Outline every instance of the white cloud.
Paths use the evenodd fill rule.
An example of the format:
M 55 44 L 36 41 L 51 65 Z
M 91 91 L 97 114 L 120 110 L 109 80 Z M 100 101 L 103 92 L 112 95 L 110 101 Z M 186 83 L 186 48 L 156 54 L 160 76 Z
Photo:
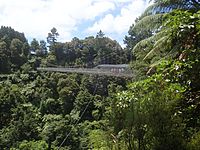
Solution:
M 92 27 L 88 27 L 87 33 L 96 33 L 101 28 L 104 32 L 111 33 L 111 32 L 120 33 L 126 31 L 136 18 L 141 12 L 144 8 L 146 4 L 141 0 L 0 0 L 0 25 L 9 26 L 13 27 L 14 29 L 24 33 L 28 37 L 40 39 L 45 39 L 48 33 L 52 27 L 56 27 L 60 35 L 60 40 L 65 41 L 69 40 L 73 37 L 72 32 L 77 30 L 80 25 L 81 27 L 82 22 L 89 21 L 94 21 L 98 18 L 102 18 L 98 21 L 96 21 Z M 122 7 L 120 14 L 113 14 L 117 7 Z
M 85 11 L 85 17 L 88 19 L 93 18 L 97 16 L 99 16 L 99 14 L 101 14 L 107 11 L 108 10 L 113 10 L 115 9 L 115 5 L 111 2 L 106 1 L 102 2 L 104 1 L 100 2 L 97 2 L 90 7 L 86 10 Z
M 82 20 L 95 19 L 95 17 L 99 16 L 104 13 L 115 8 L 115 5 L 112 3 L 107 1 L 83 0 L 75 0 L 71 1 L 63 0 L 0 0 L 0 17 L 1 25 L 11 26 L 17 30 L 23 31 L 29 36 L 40 38 L 46 36 L 52 27 L 56 27 L 61 33 L 62 39 L 64 38 L 68 39 L 71 38 L 71 32 L 76 29 L 77 25 Z
M 101 29 L 102 30 L 106 33 L 112 33 L 114 32 L 120 34 L 127 32 L 131 24 L 133 24 L 135 20 L 144 10 L 147 7 L 148 3 L 142 0 L 131 0 L 133 1 L 126 6 L 127 7 L 122 7 L 120 12 L 121 13 L 115 16 L 112 14 L 108 14 L 103 18 L 94 23 L 93 26 L 89 27 L 86 31 L 86 32 L 91 33 L 95 33 Z M 130 0 L 119 0 L 124 2 L 126 1 L 127 2 Z

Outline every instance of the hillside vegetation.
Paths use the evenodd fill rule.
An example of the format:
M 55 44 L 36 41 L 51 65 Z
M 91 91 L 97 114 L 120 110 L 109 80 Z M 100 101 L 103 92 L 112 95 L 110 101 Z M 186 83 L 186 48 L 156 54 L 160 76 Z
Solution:
M 117 42 L 105 36 L 100 30 L 95 37 L 91 36 L 84 39 L 73 38 L 70 42 L 62 43 L 57 41 L 58 33 L 55 27 L 48 33 L 47 42 L 34 39 L 29 43 L 23 33 L 16 31 L 10 27 L 2 26 L 0 30 L 0 149 L 23 150 L 48 150 L 52 149 L 69 150 L 86 150 L 90 149 L 97 150 L 200 150 L 200 41 L 200 2 L 196 0 L 154 0 L 152 5 L 147 8 L 130 28 L 124 40 L 126 47 L 122 48 Z M 37 72 L 37 67 L 75 67 L 91 68 L 101 64 L 124 64 L 129 63 L 136 76 L 132 79 L 113 77 L 67 73 Z

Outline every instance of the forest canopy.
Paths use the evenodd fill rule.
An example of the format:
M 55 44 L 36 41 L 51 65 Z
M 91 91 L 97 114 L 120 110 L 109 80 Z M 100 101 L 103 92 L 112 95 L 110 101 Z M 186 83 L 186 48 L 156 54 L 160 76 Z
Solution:
M 5 150 L 48 150 L 52 149 L 69 150 L 85 149 L 106 150 L 199 150 L 200 134 L 200 31 L 200 2 L 196 0 L 154 0 L 152 5 L 147 8 L 130 27 L 128 34 L 124 39 L 126 47 L 122 48 L 118 42 L 108 37 L 100 30 L 95 37 L 89 36 L 82 39 L 75 37 L 69 42 L 58 42 L 59 32 L 54 26 L 47 34 L 47 39 L 38 41 L 35 37 L 30 43 L 22 32 L 16 31 L 12 27 L 1 26 L 0 31 L 0 149 Z M 38 71 L 36 67 L 59 67 L 92 68 L 100 64 L 128 64 L 135 73 L 135 78 L 110 77 L 106 76 L 71 73 L 46 72 Z

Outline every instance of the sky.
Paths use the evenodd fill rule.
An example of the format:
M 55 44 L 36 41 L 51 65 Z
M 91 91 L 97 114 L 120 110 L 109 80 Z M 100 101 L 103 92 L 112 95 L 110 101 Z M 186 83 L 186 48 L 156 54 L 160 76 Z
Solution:
M 149 4 L 147 0 L 0 0 L 0 25 L 6 26 L 10 26 L 16 30 L 24 33 L 29 42 L 34 38 L 38 40 L 46 40 L 47 35 L 54 26 L 58 30 L 59 36 L 58 41 L 63 42 L 71 41 L 72 38 L 75 37 L 82 39 L 89 36 L 95 36 L 98 31 L 102 30 L 106 36 L 114 40 L 117 40 L 123 46 L 123 42 L 124 36 L 128 34 L 129 27 L 133 24 L 136 18 L 140 16 L 140 15 Z

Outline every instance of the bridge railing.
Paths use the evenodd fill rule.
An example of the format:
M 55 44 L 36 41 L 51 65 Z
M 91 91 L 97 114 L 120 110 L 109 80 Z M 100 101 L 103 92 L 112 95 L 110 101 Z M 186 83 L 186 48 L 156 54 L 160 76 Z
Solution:
M 38 71 L 42 71 L 55 72 L 60 72 L 73 73 L 90 74 L 104 75 L 108 76 L 112 76 L 129 77 L 133 77 L 133 73 L 129 70 L 123 70 L 123 72 L 121 68 L 115 68 L 115 70 L 112 70 L 112 67 L 110 70 L 94 68 L 61 68 L 51 67 L 47 67 L 45 68 L 37 68 Z

